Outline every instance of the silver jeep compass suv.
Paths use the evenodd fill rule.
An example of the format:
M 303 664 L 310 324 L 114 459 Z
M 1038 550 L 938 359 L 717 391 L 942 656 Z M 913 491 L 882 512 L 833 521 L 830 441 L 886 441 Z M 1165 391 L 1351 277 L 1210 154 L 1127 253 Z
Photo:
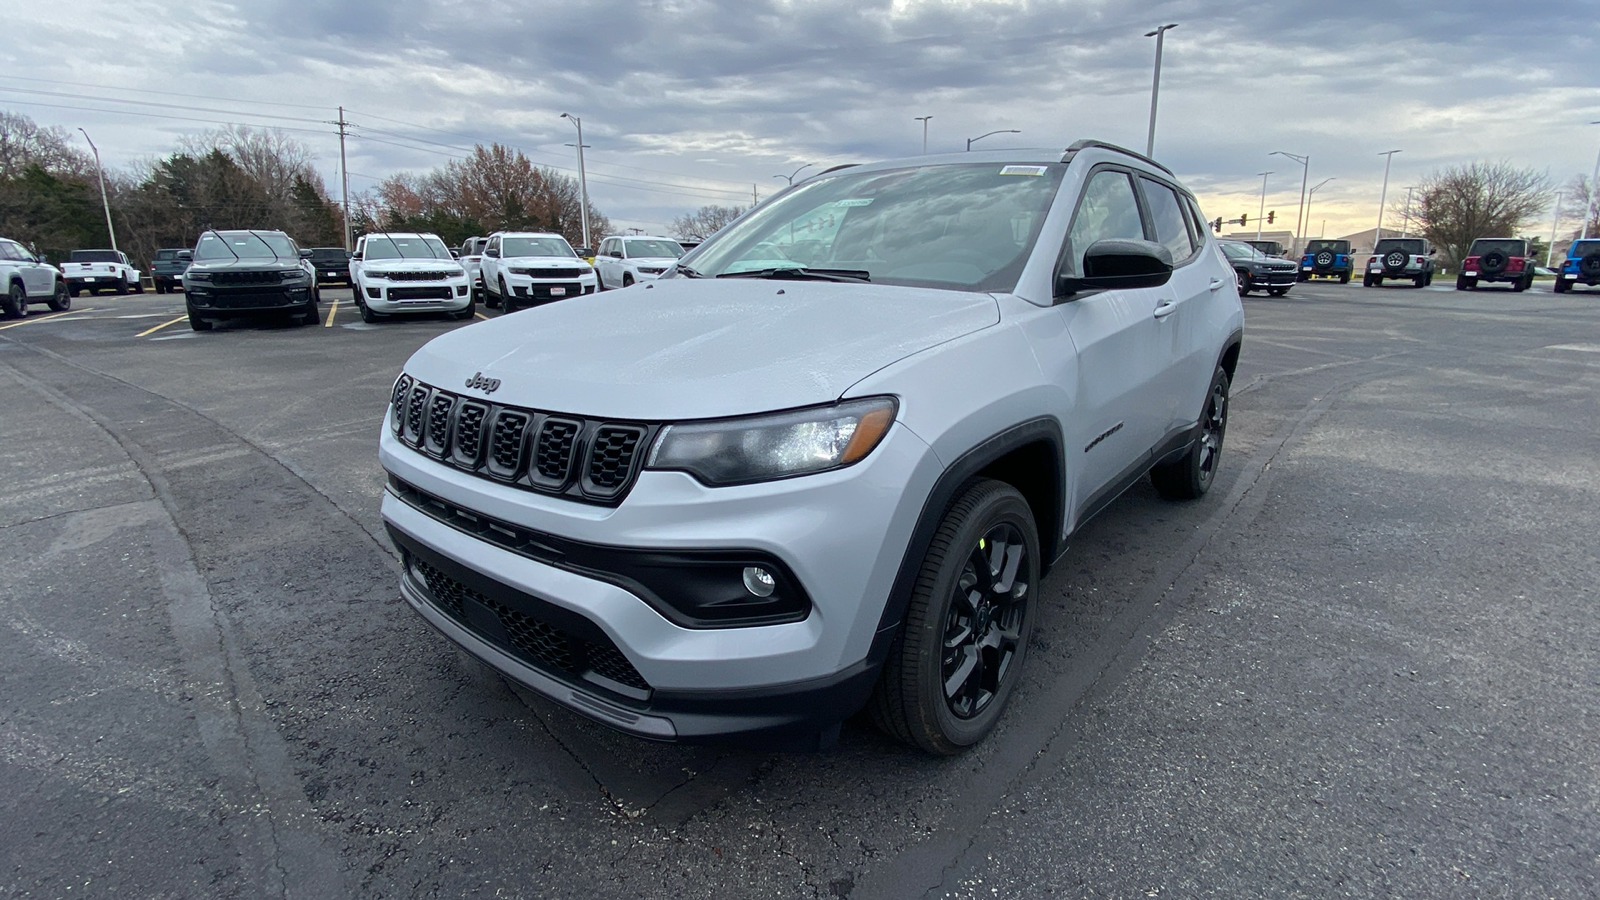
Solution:
M 1184 500 L 1205 494 L 1216 474 L 1244 321 L 1234 275 L 1210 236 L 1194 199 L 1164 166 L 1130 151 L 1088 140 L 1063 151 L 972 152 L 837 168 L 795 185 L 741 217 L 659 279 L 621 293 L 585 296 L 450 332 L 419 349 L 395 383 L 379 452 L 389 477 L 381 511 L 404 561 L 403 596 L 430 624 L 510 678 L 571 709 L 633 735 L 664 740 L 734 739 L 822 746 L 863 706 L 886 731 L 931 753 L 957 753 L 992 730 L 1024 665 L 1045 572 L 1077 528 L 1147 473 L 1164 496 Z

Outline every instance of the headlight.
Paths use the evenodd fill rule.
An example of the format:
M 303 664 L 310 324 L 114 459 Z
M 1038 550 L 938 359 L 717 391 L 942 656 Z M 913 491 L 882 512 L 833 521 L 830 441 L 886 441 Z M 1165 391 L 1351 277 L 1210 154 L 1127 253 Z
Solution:
M 815 473 L 851 465 L 871 453 L 887 433 L 898 409 L 894 397 L 874 397 L 824 406 L 744 418 L 669 425 L 663 429 L 648 459 L 647 468 L 687 471 L 705 484 L 717 486 L 755 482 Z
M 388 277 L 388 273 L 382 271 L 364 270 L 360 273 L 366 278 L 378 280 L 386 280 Z
M 641 266 L 638 267 L 638 271 L 643 274 L 660 274 L 666 270 L 662 267 L 652 267 Z
M 186 271 L 181 277 L 191 281 L 202 282 L 210 282 L 212 279 L 212 274 L 208 272 L 190 272 Z
M 285 283 L 292 283 L 306 280 L 309 276 L 302 270 L 293 270 L 280 273 L 280 282 Z

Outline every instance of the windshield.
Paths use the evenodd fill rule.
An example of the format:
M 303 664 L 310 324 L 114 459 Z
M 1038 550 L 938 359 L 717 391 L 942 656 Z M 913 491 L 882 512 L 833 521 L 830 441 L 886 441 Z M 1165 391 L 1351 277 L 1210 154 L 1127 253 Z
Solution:
M 868 276 L 872 282 L 969 290 L 1012 290 L 1026 261 L 1065 171 L 1064 165 L 1004 165 L 986 163 L 933 165 L 874 172 L 849 172 L 813 179 L 752 212 L 697 249 L 689 262 L 698 274 L 712 276 L 773 269 L 836 269 Z
M 382 234 L 373 234 L 366 237 L 364 256 L 366 260 L 401 259 L 453 259 L 449 251 L 439 239 L 431 236 L 405 236 Z
M 526 257 L 550 257 L 575 258 L 576 254 L 565 240 L 559 237 L 504 237 L 501 252 L 503 258 Z
M 209 232 L 201 236 L 194 252 L 194 260 L 259 259 L 269 259 L 296 260 L 298 255 L 292 243 L 285 234 L 270 232 Z
M 1220 242 L 1219 244 L 1227 258 L 1235 260 L 1245 260 L 1258 258 L 1264 255 L 1255 248 L 1246 244 L 1227 242 Z
M 1323 240 L 1314 240 L 1309 242 L 1305 252 L 1308 254 L 1313 254 L 1323 250 L 1330 250 L 1336 253 L 1343 253 L 1348 252 L 1348 243 L 1343 241 Z
M 1421 240 L 1403 239 L 1385 239 L 1378 242 L 1374 252 L 1379 255 L 1394 250 L 1398 250 L 1413 255 L 1424 255 L 1423 244 Z
M 316 261 L 326 262 L 335 261 L 345 261 L 347 257 L 345 251 L 340 248 L 313 248 L 311 251 L 311 258 Z
M 461 251 L 462 255 L 480 255 L 488 242 L 488 238 L 479 238 L 475 239 L 470 239 L 462 245 Z
M 1600 240 L 1579 240 L 1572 243 L 1568 256 L 1572 258 L 1581 258 L 1593 253 L 1600 252 Z
M 1481 256 L 1488 253 L 1497 251 L 1509 257 L 1526 256 L 1526 243 L 1519 239 L 1480 239 L 1474 241 L 1469 252 L 1468 256 Z
M 70 262 L 96 262 L 121 263 L 118 252 L 109 250 L 76 250 L 71 252 Z
M 177 255 L 180 251 L 175 249 L 162 249 L 157 251 L 155 259 L 160 260 L 169 260 L 176 259 Z
M 660 239 L 650 240 L 624 240 L 624 253 L 627 258 L 677 258 L 682 256 L 685 251 L 680 245 L 673 241 Z

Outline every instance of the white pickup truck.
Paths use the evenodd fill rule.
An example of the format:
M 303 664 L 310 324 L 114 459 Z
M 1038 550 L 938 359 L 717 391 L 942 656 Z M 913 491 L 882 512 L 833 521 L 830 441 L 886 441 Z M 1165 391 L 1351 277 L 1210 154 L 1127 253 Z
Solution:
M 97 294 L 103 289 L 112 289 L 118 294 L 127 294 L 131 290 L 136 293 L 142 293 L 141 272 L 129 263 L 126 254 L 115 250 L 74 250 L 62 268 L 71 296 L 77 296 L 80 290 L 86 289 L 92 294 Z

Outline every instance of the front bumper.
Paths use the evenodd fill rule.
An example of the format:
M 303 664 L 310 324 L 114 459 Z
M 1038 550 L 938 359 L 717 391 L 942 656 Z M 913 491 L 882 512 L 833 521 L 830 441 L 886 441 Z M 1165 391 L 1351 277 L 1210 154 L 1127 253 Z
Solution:
M 1257 272 L 1251 272 L 1251 283 L 1253 287 L 1261 288 L 1290 286 L 1298 282 L 1299 276 L 1295 269 L 1288 270 Z
M 185 278 L 183 285 L 187 303 L 197 314 L 234 315 L 262 312 L 293 311 L 308 304 L 312 298 L 312 290 L 308 283 L 290 287 L 261 285 L 219 287 L 211 283 L 194 282 Z
M 690 628 L 673 623 L 642 598 L 617 585 L 512 552 L 454 528 L 386 490 L 381 513 L 403 553 L 422 556 L 477 590 L 512 591 L 581 619 L 614 646 L 647 687 L 643 697 L 613 690 L 573 672 L 559 672 L 528 658 L 487 629 L 451 616 L 411 583 L 407 599 L 435 626 L 499 671 L 557 702 L 623 731 L 663 740 L 812 729 L 841 721 L 860 708 L 871 688 L 878 664 L 870 658 L 883 611 L 922 504 L 941 468 L 924 442 L 899 425 L 870 457 L 847 469 L 775 482 L 712 489 L 679 472 L 644 471 L 619 507 L 597 507 L 507 487 L 434 461 L 395 440 L 386 425 L 379 452 L 387 471 L 421 491 L 494 519 L 576 541 L 640 551 L 746 550 L 771 555 L 791 571 L 813 603 L 804 621 L 744 627 Z
M 371 280 L 363 279 L 358 285 L 363 303 L 375 312 L 386 314 L 416 312 L 461 311 L 473 303 L 472 286 L 465 276 L 453 280 L 430 282 Z
M 597 288 L 597 276 L 592 272 L 571 278 L 546 279 L 523 275 L 511 274 L 506 275 L 506 286 L 520 300 L 539 302 L 558 300 L 594 293 Z

